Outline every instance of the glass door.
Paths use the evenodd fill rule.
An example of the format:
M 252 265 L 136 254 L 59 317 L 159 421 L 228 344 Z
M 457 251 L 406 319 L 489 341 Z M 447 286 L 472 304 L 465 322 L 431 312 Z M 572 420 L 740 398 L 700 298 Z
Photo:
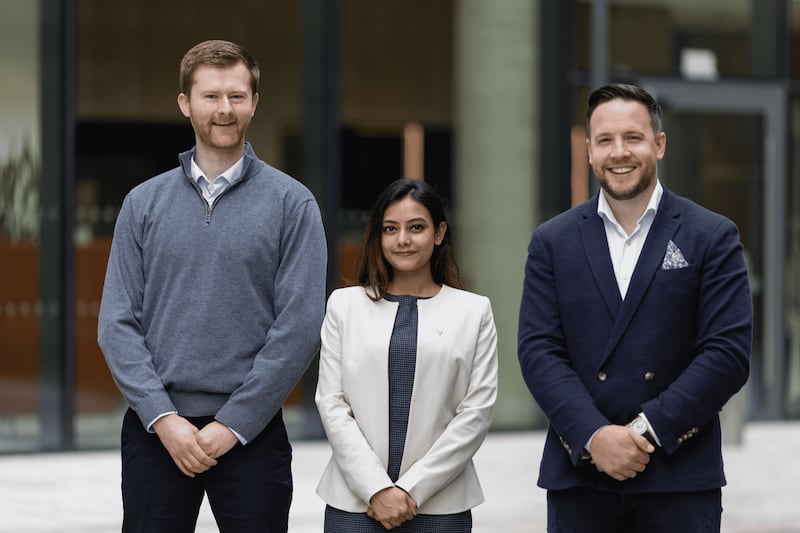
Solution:
M 723 412 L 723 423 L 733 424 L 742 423 L 745 418 L 779 418 L 785 415 L 786 375 L 783 293 L 784 289 L 786 162 L 786 96 L 781 88 L 764 84 L 730 83 L 699 84 L 679 81 L 639 80 L 639 84 L 656 96 L 664 110 L 664 129 L 667 134 L 667 155 L 661 163 L 660 177 L 669 189 L 733 220 L 739 228 L 748 264 L 754 309 L 754 333 L 750 380 L 747 387 L 728 404 Z

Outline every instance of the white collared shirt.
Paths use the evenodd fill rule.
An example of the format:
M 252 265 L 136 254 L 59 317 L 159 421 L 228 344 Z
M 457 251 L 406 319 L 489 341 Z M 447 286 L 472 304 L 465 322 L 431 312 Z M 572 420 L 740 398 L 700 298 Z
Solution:
M 196 164 L 194 156 L 191 161 L 191 175 L 195 182 L 199 186 L 203 196 L 207 203 L 211 206 L 217 197 L 221 195 L 228 187 L 241 179 L 244 155 L 236 163 L 224 171 L 212 181 L 208 181 L 201 168 Z
M 603 221 L 609 249 L 617 283 L 621 296 L 624 301 L 631 278 L 656 214 L 663 192 L 663 187 L 658 180 L 645 211 L 639 219 L 632 233 L 628 235 L 616 219 L 602 190 L 599 195 L 597 212 Z M 661 445 L 657 435 L 645 414 L 641 412 L 640 414 L 647 423 L 657 445 Z M 589 451 L 592 440 L 599 429 L 589 438 L 585 446 L 586 451 Z
M 599 196 L 597 212 L 603 221 L 613 267 L 621 297 L 625 298 L 632 275 L 655 216 L 663 193 L 663 187 L 658 180 L 645 210 L 632 233 L 629 236 L 617 221 L 603 192 Z

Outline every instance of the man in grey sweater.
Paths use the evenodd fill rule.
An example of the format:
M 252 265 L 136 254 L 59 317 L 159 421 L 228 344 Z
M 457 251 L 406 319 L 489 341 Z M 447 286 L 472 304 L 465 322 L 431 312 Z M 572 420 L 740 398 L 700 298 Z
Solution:
M 258 101 L 259 70 L 255 60 L 242 46 L 226 41 L 204 41 L 188 51 L 181 62 L 179 107 L 195 129 L 196 147 L 180 155 L 180 165 L 135 187 L 125 198 L 115 228 L 99 316 L 98 339 L 114 379 L 130 407 L 124 419 L 122 431 L 122 461 L 123 531 L 193 531 L 204 494 L 208 497 L 221 532 L 286 531 L 292 490 L 291 449 L 281 415 L 281 406 L 319 349 L 319 333 L 325 305 L 326 244 L 318 204 L 302 184 L 258 159 L 244 138 Z

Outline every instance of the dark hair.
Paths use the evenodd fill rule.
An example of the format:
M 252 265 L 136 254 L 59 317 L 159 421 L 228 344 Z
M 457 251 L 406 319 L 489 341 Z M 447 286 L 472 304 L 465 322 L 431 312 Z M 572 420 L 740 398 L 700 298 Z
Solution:
M 663 113 L 661 108 L 657 101 L 645 90 L 635 85 L 617 83 L 603 86 L 593 91 L 589 97 L 586 118 L 586 126 L 587 132 L 590 132 L 590 120 L 593 113 L 598 106 L 613 99 L 618 99 L 638 101 L 646 106 L 650 114 L 653 131 L 657 134 L 661 132 Z
M 403 178 L 395 181 L 385 188 L 378 197 L 367 220 L 358 263 L 358 284 L 371 289 L 370 298 L 377 301 L 384 296 L 393 277 L 393 269 L 383 255 L 381 246 L 384 213 L 390 204 L 409 197 L 423 205 L 430 213 L 435 229 L 443 222 L 447 223 L 443 201 L 433 187 L 421 180 Z M 435 245 L 430 263 L 433 280 L 439 284 L 445 284 L 462 290 L 464 286 L 450 244 L 451 232 L 449 226 L 440 245 Z
M 179 83 L 181 93 L 189 95 L 193 84 L 193 74 L 200 65 L 208 65 L 216 67 L 229 67 L 241 62 L 250 70 L 252 94 L 257 94 L 260 76 L 260 69 L 254 57 L 243 47 L 233 42 L 222 40 L 208 40 L 199 43 L 186 52 L 180 64 Z

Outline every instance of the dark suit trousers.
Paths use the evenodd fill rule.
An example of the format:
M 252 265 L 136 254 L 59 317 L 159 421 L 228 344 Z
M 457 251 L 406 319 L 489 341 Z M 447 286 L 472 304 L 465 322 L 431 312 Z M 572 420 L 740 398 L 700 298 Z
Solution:
M 180 471 L 156 435 L 147 432 L 135 413 L 129 409 L 124 418 L 122 430 L 122 493 L 124 514 L 122 531 L 126 533 L 190 533 L 194 531 L 203 496 L 207 496 L 218 526 L 222 533 L 254 532 L 285 533 L 288 527 L 288 516 L 292 493 L 291 459 L 292 453 L 280 411 L 262 432 L 246 445 L 236 444 L 229 452 L 218 459 L 218 464 L 207 471 L 190 478 Z M 188 418 L 199 428 L 212 421 L 214 417 Z
M 721 513 L 721 489 L 700 492 L 653 494 L 628 494 L 596 491 L 588 489 L 555 490 L 547 492 L 548 512 L 548 533 L 712 533 L 720 531 Z

